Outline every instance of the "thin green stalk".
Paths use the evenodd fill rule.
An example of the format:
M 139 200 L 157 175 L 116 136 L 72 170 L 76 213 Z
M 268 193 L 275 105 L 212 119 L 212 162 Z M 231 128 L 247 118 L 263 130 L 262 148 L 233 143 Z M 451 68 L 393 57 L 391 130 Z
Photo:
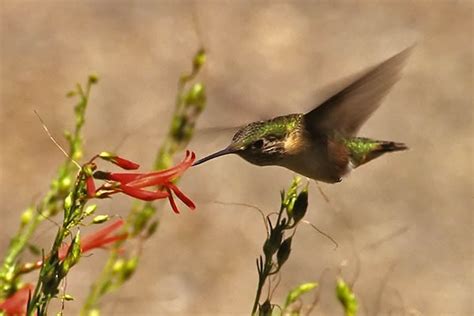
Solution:
M 252 315 L 271 315 L 273 310 L 273 306 L 270 301 L 270 297 L 268 297 L 263 304 L 260 304 L 262 290 L 270 276 L 277 274 L 288 259 L 291 252 L 291 244 L 298 224 L 303 218 L 306 213 L 308 202 L 307 186 L 301 190 L 299 186 L 300 180 L 296 177 L 293 181 L 287 193 L 281 192 L 281 205 L 274 225 L 267 215 L 267 229 L 268 233 L 265 241 L 263 245 L 263 255 L 260 255 L 256 262 L 257 262 L 258 281 L 256 293 L 252 309 Z
M 44 220 L 57 214 L 62 207 L 62 204 L 71 187 L 71 180 L 77 170 L 71 159 L 78 160 L 82 157 L 82 139 L 81 134 L 84 123 L 85 112 L 89 101 L 91 86 L 97 82 L 97 77 L 90 76 L 85 90 L 78 84 L 75 91 L 68 93 L 68 96 L 78 96 L 79 100 L 74 109 L 76 118 L 75 127 L 73 133 L 66 133 L 66 137 L 69 143 L 69 156 L 64 163 L 58 170 L 58 176 L 54 179 L 48 192 L 37 207 L 28 207 L 22 214 L 20 227 L 18 231 L 11 240 L 0 269 L 0 299 L 7 297 L 17 289 L 18 283 L 16 271 L 19 258 L 25 249 L 39 224 Z
M 86 165 L 81 170 L 78 175 L 73 190 L 64 201 L 64 213 L 63 222 L 57 233 L 52 248 L 46 257 L 43 253 L 43 258 L 38 280 L 33 294 L 30 298 L 27 309 L 27 315 L 35 315 L 42 316 L 47 314 L 47 310 L 49 303 L 59 292 L 60 283 L 66 276 L 71 268 L 79 261 L 81 252 L 79 232 L 75 235 L 71 244 L 68 249 L 67 255 L 62 260 L 59 256 L 60 249 L 68 236 L 72 236 L 72 230 L 80 225 L 84 217 L 83 214 L 84 207 L 87 202 L 87 192 L 85 183 L 87 175 L 91 176 L 91 169 Z

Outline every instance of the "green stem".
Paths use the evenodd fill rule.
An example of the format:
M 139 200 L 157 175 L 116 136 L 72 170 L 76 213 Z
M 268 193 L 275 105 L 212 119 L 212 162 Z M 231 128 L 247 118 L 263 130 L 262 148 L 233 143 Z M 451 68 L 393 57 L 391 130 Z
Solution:
M 19 256 L 21 255 L 40 223 L 44 220 L 57 214 L 58 210 L 61 209 L 63 201 L 71 187 L 71 179 L 77 167 L 68 158 L 58 170 L 58 176 L 53 181 L 50 189 L 39 205 L 36 209 L 30 208 L 24 211 L 22 217 L 22 222 L 18 231 L 11 240 L 0 268 L 0 299 L 7 297 L 15 291 L 18 281 L 16 271 Z M 73 134 L 68 137 L 69 145 L 70 143 L 69 156 L 73 159 L 80 159 L 82 154 L 82 146 L 81 133 L 84 123 L 84 118 L 90 95 L 91 85 L 97 82 L 97 77 L 90 76 L 85 91 L 80 86 L 71 94 L 78 95 L 80 99 L 75 108 L 75 112 L 76 122 Z

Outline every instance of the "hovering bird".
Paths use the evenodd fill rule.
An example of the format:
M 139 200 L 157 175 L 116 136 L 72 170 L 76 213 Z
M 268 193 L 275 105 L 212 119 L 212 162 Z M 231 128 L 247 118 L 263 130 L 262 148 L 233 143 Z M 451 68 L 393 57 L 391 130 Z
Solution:
M 408 48 L 379 64 L 367 70 L 354 81 L 306 114 L 292 114 L 276 117 L 269 120 L 253 122 L 239 129 L 235 134 L 227 147 L 195 162 L 194 166 L 227 154 L 236 154 L 251 163 L 260 166 L 276 165 L 287 168 L 309 178 L 328 183 L 340 182 L 350 171 L 388 152 L 400 151 L 408 149 L 405 144 L 391 141 L 384 141 L 356 136 L 360 128 L 370 116 L 380 105 L 383 99 L 392 87 L 398 80 L 405 61 L 410 54 L 411 48 Z

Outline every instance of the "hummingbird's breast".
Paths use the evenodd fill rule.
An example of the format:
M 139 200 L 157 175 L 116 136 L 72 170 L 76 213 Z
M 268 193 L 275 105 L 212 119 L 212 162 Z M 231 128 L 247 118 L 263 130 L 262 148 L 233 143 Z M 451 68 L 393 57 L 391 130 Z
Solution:
M 351 171 L 347 150 L 344 145 L 326 136 L 322 136 L 318 139 L 315 139 L 302 129 L 297 133 L 290 135 L 285 143 L 285 157 L 278 161 L 278 165 L 285 167 L 309 178 L 319 181 L 330 183 L 340 182 L 344 176 Z

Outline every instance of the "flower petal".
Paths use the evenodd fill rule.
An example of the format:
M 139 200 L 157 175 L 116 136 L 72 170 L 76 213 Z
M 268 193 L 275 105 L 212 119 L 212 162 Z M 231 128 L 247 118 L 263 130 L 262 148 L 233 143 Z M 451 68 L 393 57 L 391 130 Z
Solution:
M 173 210 L 176 214 L 179 214 L 180 213 L 178 208 L 176 204 L 169 188 L 167 188 L 167 190 L 169 194 L 169 195 L 168 199 L 171 206 Z
M 102 241 L 108 237 L 111 233 L 121 228 L 125 223 L 124 219 L 119 219 L 104 227 L 98 231 L 92 234 L 85 236 L 81 241 L 81 248 L 82 252 L 98 247 L 102 246 Z
M 184 193 L 182 193 L 177 186 L 172 183 L 168 183 L 167 185 L 176 195 L 179 199 L 191 209 L 194 210 L 196 207 L 193 201 L 187 197 Z
M 186 156 L 183 161 L 174 167 L 165 170 L 144 174 L 136 178 L 136 180 L 127 183 L 128 187 L 129 186 L 140 188 L 148 187 L 149 186 L 162 185 L 182 175 L 182 173 L 190 167 L 195 160 L 195 156 L 194 152 L 187 151 Z
M 123 193 L 135 198 L 146 201 L 151 201 L 159 199 L 167 198 L 169 195 L 169 194 L 170 193 L 157 190 L 158 191 L 150 191 L 139 188 L 137 188 L 131 187 L 127 185 L 122 185 L 121 184 L 120 189 Z
M 140 165 L 129 160 L 117 156 L 113 158 L 110 161 L 122 168 L 126 170 L 134 170 L 139 168 L 140 166 Z
M 118 156 L 112 153 L 108 152 L 102 152 L 97 156 L 107 161 L 111 162 L 120 167 L 127 170 L 133 170 L 138 169 L 140 165 L 131 161 Z

